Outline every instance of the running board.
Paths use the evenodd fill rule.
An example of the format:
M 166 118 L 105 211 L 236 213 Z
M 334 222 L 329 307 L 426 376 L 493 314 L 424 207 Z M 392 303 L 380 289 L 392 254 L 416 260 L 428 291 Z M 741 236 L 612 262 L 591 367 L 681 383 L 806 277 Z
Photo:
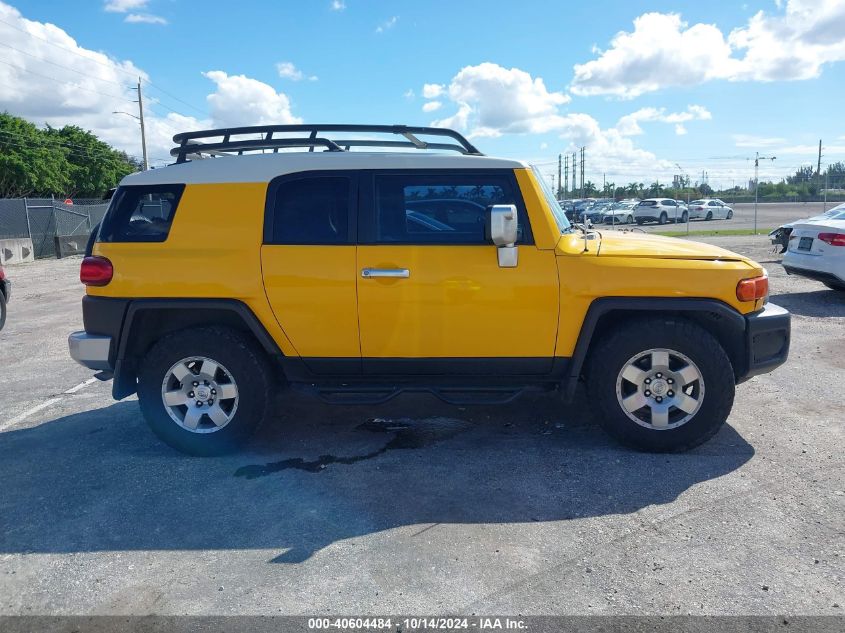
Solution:
M 402 394 L 413 393 L 427 393 L 435 396 L 450 405 L 498 405 L 510 403 L 527 391 L 542 391 L 543 387 L 533 386 L 499 387 L 447 387 L 425 386 L 397 386 L 393 385 L 377 386 L 360 386 L 350 385 L 324 386 L 293 384 L 294 388 L 315 395 L 324 402 L 331 404 L 349 405 L 362 404 L 369 405 L 385 403 Z

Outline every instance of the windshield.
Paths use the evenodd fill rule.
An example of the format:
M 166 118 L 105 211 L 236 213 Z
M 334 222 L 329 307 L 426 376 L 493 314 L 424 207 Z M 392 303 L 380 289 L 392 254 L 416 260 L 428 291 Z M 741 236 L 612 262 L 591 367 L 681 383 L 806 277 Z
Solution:
M 533 165 L 532 170 L 542 190 L 547 203 L 549 206 L 558 227 L 561 232 L 568 230 L 571 226 L 563 210 L 556 199 L 552 190 L 547 183 L 539 170 Z

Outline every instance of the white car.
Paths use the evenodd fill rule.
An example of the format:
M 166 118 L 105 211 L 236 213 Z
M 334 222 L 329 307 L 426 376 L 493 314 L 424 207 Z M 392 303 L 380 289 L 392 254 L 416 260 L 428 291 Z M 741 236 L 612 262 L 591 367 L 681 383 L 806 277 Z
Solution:
M 611 205 L 608 209 L 604 210 L 601 215 L 601 222 L 608 224 L 632 224 L 634 221 L 633 210 L 639 201 L 621 201 Z
M 645 222 L 655 221 L 659 224 L 665 224 L 669 221 L 686 223 L 688 212 L 686 208 L 679 205 L 678 201 L 672 199 L 660 198 L 652 198 L 640 201 L 633 210 L 633 217 L 637 224 L 641 225 Z
M 689 203 L 689 208 L 690 218 L 704 218 L 705 220 L 718 219 L 723 219 L 730 220 L 733 216 L 733 209 L 721 200 L 708 198 L 704 199 L 695 200 Z
M 845 291 L 845 216 L 841 219 L 827 218 L 796 223 L 789 238 L 788 247 L 782 262 L 787 273 L 802 276 L 819 281 L 834 290 Z

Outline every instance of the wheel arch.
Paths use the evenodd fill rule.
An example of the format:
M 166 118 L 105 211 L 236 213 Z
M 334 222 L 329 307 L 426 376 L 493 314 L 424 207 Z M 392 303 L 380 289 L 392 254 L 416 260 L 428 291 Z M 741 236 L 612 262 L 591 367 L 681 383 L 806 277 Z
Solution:
M 127 307 L 116 350 L 113 390 L 114 398 L 121 399 L 136 392 L 138 363 L 157 340 L 170 333 L 190 328 L 212 326 L 224 326 L 240 332 L 252 338 L 265 352 L 271 360 L 280 359 L 283 354 L 280 348 L 248 306 L 238 300 L 216 299 L 141 299 L 131 301 Z M 274 367 L 280 367 L 279 363 L 274 363 Z
M 718 340 L 731 362 L 736 377 L 743 375 L 747 361 L 745 350 L 745 336 L 746 322 L 744 316 L 728 305 L 718 300 L 706 298 L 640 297 L 605 297 L 594 300 L 590 305 L 585 316 L 573 354 L 564 388 L 564 395 L 567 400 L 571 399 L 593 346 L 606 333 L 632 317 L 650 316 L 668 320 L 681 318 L 695 323 L 709 332 Z

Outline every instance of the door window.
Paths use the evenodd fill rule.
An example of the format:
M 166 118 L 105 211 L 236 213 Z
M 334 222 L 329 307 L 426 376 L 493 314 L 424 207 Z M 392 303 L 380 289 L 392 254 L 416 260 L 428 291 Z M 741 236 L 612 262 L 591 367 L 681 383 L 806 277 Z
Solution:
M 265 224 L 265 244 L 312 245 L 342 244 L 351 242 L 349 214 L 352 203 L 352 182 L 348 176 L 332 176 L 284 177 L 272 182 L 268 190 L 268 211 Z
M 525 243 L 531 239 L 527 215 L 512 176 L 495 174 L 437 175 L 410 174 L 406 175 L 376 175 L 374 179 L 373 226 L 369 228 L 369 241 L 386 244 L 439 244 L 478 245 L 491 243 L 484 233 L 490 205 L 513 204 L 517 206 L 519 219 L 518 242 Z

